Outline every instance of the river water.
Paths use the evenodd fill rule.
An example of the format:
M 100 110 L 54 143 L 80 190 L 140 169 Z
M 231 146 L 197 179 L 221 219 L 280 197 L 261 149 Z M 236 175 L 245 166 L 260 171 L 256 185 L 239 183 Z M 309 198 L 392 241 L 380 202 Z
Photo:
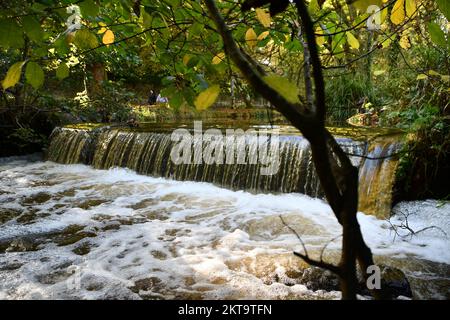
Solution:
M 255 194 L 224 189 L 205 182 L 183 182 L 140 175 L 128 169 L 120 168 L 101 170 L 78 164 L 67 165 L 41 161 L 38 157 L 6 158 L 0 160 L 0 299 L 7 299 L 233 299 L 339 299 L 338 291 L 311 291 L 297 280 L 305 266 L 291 251 L 303 249 L 294 234 L 281 223 L 280 216 L 301 235 L 311 256 L 316 257 L 324 245 L 340 234 L 341 229 L 325 201 L 297 193 L 281 194 Z M 397 213 L 391 220 L 392 225 L 400 225 L 407 214 L 409 227 L 415 231 L 434 226 L 412 237 L 396 237 L 390 223 L 362 213 L 358 215 L 366 241 L 372 249 L 377 261 L 403 269 L 410 282 L 415 298 L 450 298 L 450 240 L 444 233 L 450 236 L 450 204 L 430 200 L 400 203 L 394 208 Z M 340 238 L 328 244 L 324 257 L 335 262 L 340 246 Z

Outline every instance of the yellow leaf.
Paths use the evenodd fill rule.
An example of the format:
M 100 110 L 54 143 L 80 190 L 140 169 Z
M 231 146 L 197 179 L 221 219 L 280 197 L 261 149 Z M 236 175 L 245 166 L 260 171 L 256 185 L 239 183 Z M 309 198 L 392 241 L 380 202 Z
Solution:
M 270 27 L 271 22 L 271 18 L 269 13 L 265 10 L 260 8 L 258 8 L 254 11 L 256 11 L 256 15 L 258 20 L 263 26 L 267 28 Z
M 256 46 L 257 40 L 257 36 L 253 28 L 249 28 L 246 32 L 245 37 L 246 43 L 247 41 L 248 46 L 252 48 Z
M 383 23 L 384 23 L 387 17 L 388 13 L 388 9 L 387 7 L 383 9 L 380 12 L 380 22 Z
M 188 63 L 192 56 L 188 54 L 186 54 L 183 58 L 183 64 L 187 66 Z
M 416 78 L 416 80 L 421 80 L 426 79 L 429 77 L 425 74 L 419 74 Z
M 6 76 L 2 83 L 2 86 L 5 91 L 7 88 L 15 86 L 19 81 L 20 79 L 22 68 L 25 63 L 26 62 L 22 61 L 16 63 L 11 66 L 7 72 Z
M 408 17 L 412 17 L 416 12 L 417 9 L 415 0 L 406 0 L 406 6 L 405 4 L 406 10 L 406 14 Z
M 392 39 L 391 38 L 387 38 L 383 40 L 382 41 L 382 47 L 385 48 L 389 47 L 392 42 Z
M 404 49 L 409 49 L 411 46 L 410 42 L 407 36 L 402 36 L 400 39 L 399 43 L 400 47 L 402 47 Z
M 108 45 L 114 43 L 114 34 L 111 30 L 107 30 L 104 35 L 102 39 L 102 42 L 106 45 Z
M 102 27 L 105 27 L 107 25 L 103 22 L 99 22 L 98 24 Z
M 212 64 L 217 65 L 215 64 L 220 64 L 223 60 L 224 62 L 225 57 L 225 53 L 223 52 L 221 52 L 217 54 L 212 60 Z
M 397 25 L 403 22 L 405 18 L 404 1 L 406 0 L 397 0 L 393 7 L 392 11 L 391 12 L 391 16 L 390 18 L 393 23 Z
M 318 46 L 322 46 L 325 42 L 325 37 L 323 36 L 316 36 L 316 42 Z M 315 33 L 318 34 L 323 34 L 323 31 L 321 27 L 319 25 L 316 29 Z
M 376 70 L 375 72 L 374 70 L 374 75 L 377 76 L 378 76 L 385 73 L 387 71 L 385 70 Z
M 295 84 L 291 82 L 286 78 L 280 76 L 274 75 L 269 75 L 264 77 L 265 82 L 271 87 L 275 90 L 289 102 L 292 103 L 300 103 L 299 97 L 299 88 Z
M 348 32 L 346 33 L 347 39 L 347 41 L 352 48 L 357 50 L 358 48 L 359 50 L 360 45 L 359 41 L 357 39 L 352 33 Z
M 195 98 L 194 104 L 197 110 L 201 111 L 206 109 L 213 105 L 217 98 L 218 98 L 220 91 L 220 86 L 218 85 L 213 85 L 199 94 L 196 99 Z
M 97 33 L 97 34 L 101 34 L 107 31 L 107 28 L 103 27 L 101 28 L 100 28 L 98 32 Z
M 433 70 L 429 70 L 428 73 L 428 75 L 435 76 L 439 76 L 441 75 L 437 72 Z
M 258 36 L 257 40 L 259 41 L 263 40 L 269 35 L 269 31 L 265 31 L 263 32 Z
M 450 82 L 450 75 L 441 75 L 441 79 L 446 82 Z

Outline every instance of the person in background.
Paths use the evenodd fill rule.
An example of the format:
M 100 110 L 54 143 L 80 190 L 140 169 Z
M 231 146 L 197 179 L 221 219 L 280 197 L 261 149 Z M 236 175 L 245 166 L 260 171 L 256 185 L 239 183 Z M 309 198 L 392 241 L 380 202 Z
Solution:
M 158 95 L 156 99 L 156 103 L 168 103 L 168 98 L 166 97 L 164 97 L 159 94 Z
M 157 96 L 155 92 L 152 90 L 150 90 L 148 101 L 148 104 L 153 105 L 155 104 L 157 100 Z

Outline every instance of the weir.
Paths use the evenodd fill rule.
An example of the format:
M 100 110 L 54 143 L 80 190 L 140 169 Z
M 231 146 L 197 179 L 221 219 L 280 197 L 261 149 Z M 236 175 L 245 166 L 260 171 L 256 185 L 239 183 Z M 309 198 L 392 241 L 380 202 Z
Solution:
M 260 172 L 268 164 L 256 163 L 225 163 L 205 163 L 175 164 L 171 159 L 171 151 L 177 142 L 172 141 L 169 129 L 154 128 L 150 130 L 104 127 L 97 129 L 64 127 L 55 129 L 51 137 L 51 142 L 47 152 L 47 160 L 65 164 L 84 163 L 98 169 L 108 169 L 114 167 L 123 167 L 131 169 L 141 174 L 183 181 L 211 182 L 217 185 L 235 190 L 243 190 L 256 193 L 278 192 L 283 193 L 296 192 L 319 198 L 324 197 L 312 160 L 309 143 L 300 135 L 289 132 L 280 134 L 278 143 L 279 169 L 274 175 L 264 175 Z M 330 129 L 335 135 L 338 142 L 350 156 L 353 164 L 359 168 L 359 210 L 383 218 L 389 217 L 392 197 L 392 187 L 398 162 L 396 157 L 388 156 L 396 153 L 402 144 L 398 133 L 383 132 L 379 134 L 364 132 L 361 139 L 361 132 L 352 135 L 348 129 Z M 240 141 L 248 157 L 255 153 L 256 138 L 249 135 Z M 224 139 L 219 142 L 221 150 L 228 150 L 234 141 Z M 199 146 L 200 141 L 193 138 L 193 147 L 208 148 L 205 144 Z

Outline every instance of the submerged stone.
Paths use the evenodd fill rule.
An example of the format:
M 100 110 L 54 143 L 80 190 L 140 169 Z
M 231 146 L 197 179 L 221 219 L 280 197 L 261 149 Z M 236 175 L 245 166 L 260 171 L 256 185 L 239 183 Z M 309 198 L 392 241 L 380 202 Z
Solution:
M 22 212 L 21 210 L 5 208 L 0 208 L 0 224 L 6 223 L 7 222 L 13 219 L 21 214 Z
M 44 192 L 40 192 L 38 193 L 33 195 L 26 198 L 21 202 L 24 204 L 41 204 L 51 199 L 53 197 L 49 194 Z

